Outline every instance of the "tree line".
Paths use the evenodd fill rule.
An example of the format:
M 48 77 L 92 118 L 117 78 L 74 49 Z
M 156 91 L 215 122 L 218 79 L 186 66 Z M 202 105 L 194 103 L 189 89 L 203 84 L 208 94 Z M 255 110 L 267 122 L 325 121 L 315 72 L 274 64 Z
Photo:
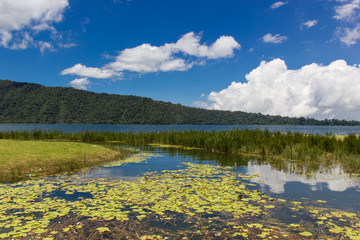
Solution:
M 360 125 L 360 122 L 355 121 L 335 120 L 317 120 L 309 118 L 295 118 L 265 115 L 258 113 L 247 113 L 239 111 L 233 112 L 229 111 L 211 110 L 184 106 L 179 104 L 173 104 L 169 102 L 156 101 L 149 98 L 133 96 L 129 96 L 101 93 L 96 93 L 72 88 L 56 87 L 46 87 L 38 84 L 22 83 L 5 80 L 0 80 L 0 123 L 32 123 L 55 124 L 142 124 L 165 125 L 242 125 L 356 125 Z

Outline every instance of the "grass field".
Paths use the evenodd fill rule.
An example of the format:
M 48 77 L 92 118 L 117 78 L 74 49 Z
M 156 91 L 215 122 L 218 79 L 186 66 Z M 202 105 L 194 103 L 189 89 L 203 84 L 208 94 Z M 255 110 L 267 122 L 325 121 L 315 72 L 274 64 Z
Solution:
M 100 163 L 112 160 L 119 157 L 123 157 L 127 154 L 99 145 L 75 142 L 32 141 L 6 140 L 0 140 L 0 181 L 5 182 L 14 181 L 36 176 L 42 176 L 65 172 L 77 170 L 84 167 L 89 167 L 97 165 Z

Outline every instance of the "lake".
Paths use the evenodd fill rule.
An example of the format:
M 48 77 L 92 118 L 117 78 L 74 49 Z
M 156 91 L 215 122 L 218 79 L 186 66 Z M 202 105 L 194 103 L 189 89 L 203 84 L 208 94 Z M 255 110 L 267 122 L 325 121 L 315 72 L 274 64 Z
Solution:
M 168 131 L 172 130 L 181 131 L 191 130 L 202 131 L 216 131 L 236 129 L 259 129 L 263 130 L 268 129 L 269 131 L 292 132 L 297 132 L 309 134 L 320 134 L 322 135 L 330 133 L 334 135 L 346 135 L 350 133 L 360 134 L 360 126 L 307 126 L 273 125 L 129 125 L 87 124 L 0 124 L 0 131 L 30 131 L 35 129 L 48 130 L 57 130 L 65 132 L 73 132 L 89 130 L 90 131 L 114 131 L 127 132 L 131 131 L 136 132 L 143 131 L 147 132 L 154 131 Z
M 282 198 L 294 201 L 310 201 L 323 200 L 327 202 L 326 206 L 356 212 L 360 211 L 360 183 L 359 178 L 352 177 L 342 171 L 339 165 L 329 169 L 321 169 L 308 175 L 303 173 L 298 173 L 292 170 L 291 167 L 277 169 L 269 164 L 263 164 L 258 162 L 253 158 L 244 157 L 237 154 L 229 154 L 215 153 L 197 150 L 188 150 L 173 148 L 167 148 L 143 146 L 137 146 L 143 151 L 158 154 L 161 156 L 151 157 L 146 162 L 134 163 L 113 167 L 98 168 L 85 174 L 85 178 L 100 178 L 111 179 L 134 180 L 149 171 L 178 170 L 186 167 L 181 163 L 188 162 L 224 166 L 229 166 L 239 173 L 249 175 L 260 175 L 251 179 L 250 182 L 254 183 L 253 189 L 261 191 L 275 198 Z
M 84 224 L 84 229 L 98 238 L 102 237 L 111 239 L 109 233 L 115 233 L 116 226 L 122 226 L 128 233 L 116 232 L 117 236 L 136 236 L 129 233 L 135 229 L 142 235 L 148 234 L 173 237 L 170 239 L 180 239 L 185 236 L 191 239 L 221 239 L 266 238 L 273 235 L 280 239 L 321 238 L 325 236 L 336 239 L 344 238 L 349 239 L 360 236 L 359 216 L 360 208 L 360 179 L 358 175 L 351 175 L 343 172 L 340 166 L 321 167 L 314 170 L 300 169 L 296 162 L 283 165 L 272 165 L 253 157 L 246 157 L 236 154 L 225 154 L 196 150 L 189 150 L 170 147 L 144 146 L 121 146 L 134 147 L 139 150 L 134 159 L 125 164 L 112 164 L 89 169 L 76 173 L 17 183 L 0 185 L 0 193 L 13 196 L 5 203 L 6 197 L 0 199 L 8 210 L 6 217 L 0 217 L 0 225 L 13 229 L 11 225 L 14 221 L 21 226 L 28 226 L 31 232 L 34 228 L 32 224 L 45 233 L 56 238 L 76 238 L 74 231 L 80 233 L 80 228 L 76 228 L 78 223 Z M 344 135 L 351 133 L 360 134 L 360 127 L 298 126 L 175 126 L 133 125 L 68 125 L 0 124 L 0 131 L 43 129 L 71 132 L 88 130 L 95 131 L 149 131 L 192 130 L 213 131 L 239 129 L 265 129 L 284 132 L 288 131 L 306 133 Z M 17 214 L 15 219 L 9 219 L 9 213 Z M 7 234 L 10 230 L 2 229 L 0 234 Z M 95 223 L 88 219 L 104 219 Z M 190 202 L 194 213 L 188 212 Z M 17 229 L 15 234 L 26 234 Z M 29 211 L 33 216 L 30 224 Z M 21 219 L 22 210 L 25 215 Z

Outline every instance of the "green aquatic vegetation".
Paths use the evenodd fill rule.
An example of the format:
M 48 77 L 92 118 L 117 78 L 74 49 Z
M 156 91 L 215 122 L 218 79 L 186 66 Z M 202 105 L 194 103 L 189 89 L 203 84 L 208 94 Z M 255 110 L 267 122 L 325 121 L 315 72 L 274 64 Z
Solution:
M 153 144 L 164 147 L 175 146 L 187 149 L 200 149 L 211 152 L 242 154 L 242 155 L 256 157 L 269 162 L 275 166 L 280 166 L 288 161 L 292 162 L 298 166 L 299 171 L 305 168 L 315 171 L 322 167 L 326 166 L 330 167 L 335 164 L 340 164 L 345 172 L 353 174 L 360 172 L 360 137 L 350 133 L 348 136 L 338 137 L 330 135 L 319 135 L 311 134 L 271 132 L 267 130 L 263 131 L 258 129 L 254 130 L 238 130 L 234 129 L 229 131 L 174 131 L 152 132 L 121 132 L 99 131 L 87 131 L 70 133 L 66 133 L 58 131 L 40 131 L 42 130 L 0 132 L 0 138 L 7 139 L 38 140 L 53 140 L 91 142 L 113 142 L 138 145 Z M 14 168 L 12 172 L 16 173 L 18 169 Z
M 100 233 L 110 232 L 110 229 L 107 227 L 100 227 L 96 228 Z
M 323 209 L 323 211 L 316 210 L 311 207 L 309 211 L 309 214 L 313 219 L 319 227 L 321 229 L 325 229 L 329 232 L 329 236 L 341 236 L 341 238 L 352 239 L 360 239 L 360 224 L 359 217 L 354 213 L 339 210 Z M 322 221 L 316 221 L 320 219 Z
M 144 152 L 140 152 L 138 153 L 133 155 L 127 158 L 122 160 L 118 160 L 106 163 L 101 166 L 108 167 L 113 167 L 120 166 L 124 164 L 131 163 L 135 163 L 146 162 L 147 159 L 151 157 L 157 157 L 161 155 L 150 153 Z M 136 151 L 132 149 L 131 149 L 131 151 Z
M 303 231 L 305 232 L 301 232 L 298 234 L 304 236 L 309 237 L 313 235 L 313 234 L 307 231 Z
M 92 235 L 92 239 L 98 239 L 102 237 L 115 239 L 124 237 L 148 239 L 168 236 L 176 239 L 197 237 L 204 238 L 228 238 L 232 239 L 245 238 L 257 239 L 270 238 L 337 238 L 346 237 L 352 239 L 359 237 L 360 231 L 359 217 L 354 213 L 323 208 L 308 207 L 302 202 L 271 198 L 258 191 L 250 190 L 251 184 L 246 181 L 254 177 L 239 174 L 233 171 L 233 168 L 189 163 L 185 163 L 186 169 L 147 173 L 135 181 L 122 181 L 118 180 L 70 178 L 61 177 L 35 180 L 0 185 L 0 238 L 33 237 L 45 237 L 59 239 L 79 238 Z M 289 209 L 293 215 L 311 217 L 314 222 L 301 221 L 289 224 L 276 218 L 276 213 L 284 208 Z M 144 161 L 154 155 L 140 152 L 127 159 L 126 163 Z M 315 221 L 319 221 L 319 217 L 324 217 L 323 224 L 313 225 Z M 114 167 L 123 162 L 109 164 Z
M 201 150 L 204 148 L 194 147 L 189 147 L 178 145 L 162 144 L 150 143 L 152 144 L 147 144 L 150 146 L 164 148 L 177 148 L 187 150 Z

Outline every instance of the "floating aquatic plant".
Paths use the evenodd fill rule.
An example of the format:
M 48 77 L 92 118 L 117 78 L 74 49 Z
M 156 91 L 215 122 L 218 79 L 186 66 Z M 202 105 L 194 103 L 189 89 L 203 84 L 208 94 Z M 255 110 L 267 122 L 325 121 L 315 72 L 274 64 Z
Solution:
M 78 238 L 86 236 L 90 239 L 108 238 L 113 239 L 124 237 L 148 239 L 155 239 L 167 236 L 180 239 L 184 237 L 233 238 L 267 239 L 272 238 L 339 238 L 360 239 L 360 219 L 355 213 L 323 208 L 315 208 L 296 201 L 291 202 L 281 199 L 275 199 L 255 190 L 251 190 L 246 180 L 255 177 L 234 173 L 233 168 L 189 163 L 184 163 L 188 168 L 176 170 L 146 173 L 136 181 L 122 181 L 118 180 L 70 178 L 62 177 L 32 180 L 11 184 L 0 185 L 0 238 L 27 238 L 37 236 L 51 239 Z M 299 220 L 290 224 L 277 219 L 276 213 L 285 209 L 300 218 L 296 219 L 311 218 L 311 222 Z M 126 162 L 135 162 L 144 161 L 153 155 L 140 152 L 129 158 Z M 109 164 L 108 166 L 117 166 L 123 162 Z

